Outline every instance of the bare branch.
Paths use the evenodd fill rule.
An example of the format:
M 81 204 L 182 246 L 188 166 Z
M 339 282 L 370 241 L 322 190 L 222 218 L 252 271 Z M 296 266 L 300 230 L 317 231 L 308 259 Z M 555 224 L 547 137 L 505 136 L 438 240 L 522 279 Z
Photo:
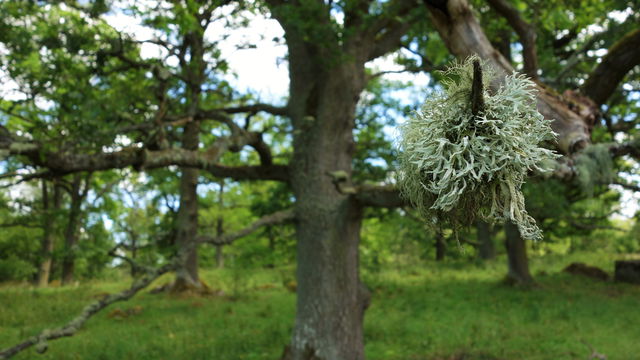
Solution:
M 614 144 L 610 145 L 609 149 L 611 153 L 614 157 L 629 156 L 635 159 L 640 160 L 640 141 L 635 141 L 619 144 Z
M 131 258 L 117 253 L 117 249 L 123 248 L 128 250 L 132 250 L 132 246 L 128 246 L 123 243 L 119 243 L 109 251 L 108 255 L 112 257 L 120 259 L 128 263 L 134 271 L 134 272 L 149 273 L 154 271 L 154 269 L 140 264 Z M 137 250 L 144 247 L 136 247 Z
M 640 186 L 622 181 L 623 180 L 616 180 L 618 181 L 614 181 L 612 184 L 618 185 L 628 190 L 630 190 L 636 192 L 640 192 Z
M 640 63 L 640 28 L 628 33 L 615 43 L 590 75 L 581 88 L 582 93 L 588 96 L 599 105 L 605 103 L 628 72 Z
M 247 236 L 261 227 L 280 224 L 294 220 L 295 216 L 293 210 L 283 210 L 265 216 L 259 219 L 250 225 L 234 233 L 224 234 L 223 235 L 214 237 L 202 235 L 197 237 L 197 243 L 207 243 L 215 245 L 227 245 L 232 243 L 238 239 Z
M 173 262 L 156 269 L 154 269 L 135 281 L 130 288 L 118 293 L 109 295 L 85 307 L 79 315 L 63 326 L 50 330 L 44 330 L 40 333 L 12 347 L 0 351 L 0 359 L 7 359 L 30 347 L 35 345 L 37 353 L 45 353 L 48 347 L 47 341 L 65 337 L 73 336 L 84 324 L 91 317 L 108 306 L 116 302 L 128 300 L 140 291 L 145 288 L 160 276 L 176 268 L 176 264 Z
M 222 108 L 218 110 L 228 114 L 249 113 L 266 112 L 273 115 L 282 116 L 289 116 L 288 109 L 287 107 L 283 107 L 275 106 L 268 104 L 257 103 L 259 104 L 245 105 L 233 107 Z
M 506 0 L 487 0 L 492 8 L 506 19 L 509 24 L 515 31 L 518 35 L 521 43 L 523 47 L 524 71 L 525 74 L 533 79 L 537 78 L 538 63 L 536 45 L 536 32 L 533 26 L 525 21 L 517 9 Z
M 417 0 L 392 0 L 386 4 L 386 8 L 383 12 L 383 15 L 379 16 L 373 23 L 366 27 L 364 36 L 374 39 L 374 44 L 366 59 L 372 60 L 395 50 L 401 46 L 401 37 L 406 34 L 411 25 L 412 21 L 403 18 L 407 16 L 410 12 L 418 6 Z

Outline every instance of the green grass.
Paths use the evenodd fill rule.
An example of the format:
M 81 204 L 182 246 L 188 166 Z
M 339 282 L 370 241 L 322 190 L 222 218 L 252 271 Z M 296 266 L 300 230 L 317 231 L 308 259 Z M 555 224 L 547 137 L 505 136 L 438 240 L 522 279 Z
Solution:
M 504 274 L 504 259 L 485 264 L 450 262 L 401 267 L 363 274 L 363 278 L 372 290 L 373 299 L 364 321 L 367 359 L 454 359 L 453 354 L 465 359 L 587 359 L 591 353 L 588 344 L 611 359 L 635 359 L 640 352 L 640 333 L 639 286 L 601 282 L 559 272 L 571 261 L 580 261 L 600 266 L 611 273 L 614 259 L 611 255 L 584 254 L 568 257 L 547 257 L 532 259 L 532 271 L 541 286 L 529 290 L 503 286 L 500 281 Z M 214 289 L 223 289 L 227 295 L 201 298 L 181 298 L 143 293 L 128 302 L 115 304 L 89 320 L 76 336 L 50 342 L 48 352 L 40 357 L 32 348 L 23 352 L 18 359 L 277 359 L 289 338 L 294 315 L 295 295 L 286 290 L 282 284 L 292 277 L 292 268 L 281 269 L 227 270 L 203 270 L 203 277 Z M 27 286 L 1 286 L 0 292 L 0 348 L 4 348 L 45 328 L 56 327 L 66 322 L 98 294 L 114 291 L 128 286 L 125 281 L 87 283 L 75 288 L 34 289 Z M 125 310 L 137 306 L 142 308 L 141 313 L 122 319 L 107 316 L 116 308 Z

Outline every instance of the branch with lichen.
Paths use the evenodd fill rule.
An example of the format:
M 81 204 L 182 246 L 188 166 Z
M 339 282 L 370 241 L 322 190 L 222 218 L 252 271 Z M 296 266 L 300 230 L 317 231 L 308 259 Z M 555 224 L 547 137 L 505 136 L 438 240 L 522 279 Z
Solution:
M 143 276 L 134 281 L 130 288 L 115 294 L 111 294 L 85 307 L 78 316 L 63 326 L 53 329 L 46 329 L 37 335 L 33 336 L 22 342 L 12 347 L 0 351 L 0 359 L 7 359 L 32 346 L 35 346 L 35 350 L 42 355 L 48 348 L 48 341 L 60 338 L 73 336 L 92 316 L 113 303 L 121 301 L 126 301 L 145 288 L 160 276 L 176 268 L 176 262 L 174 261 L 158 268 L 150 270 Z
M 403 197 L 413 204 L 428 223 L 436 224 L 444 221 L 456 228 L 473 223 L 478 218 L 491 222 L 514 221 L 525 239 L 540 239 L 542 235 L 533 218 L 526 213 L 521 187 L 530 171 L 543 172 L 547 171 L 543 163 L 558 156 L 538 144 L 555 137 L 549 123 L 536 109 L 534 84 L 519 74 L 508 75 L 500 88 L 491 93 L 486 84 L 491 84 L 496 76 L 482 67 L 477 56 L 473 56 L 463 63 L 455 64 L 444 73 L 443 91 L 428 98 L 420 111 L 404 123 L 400 129 L 399 184 Z

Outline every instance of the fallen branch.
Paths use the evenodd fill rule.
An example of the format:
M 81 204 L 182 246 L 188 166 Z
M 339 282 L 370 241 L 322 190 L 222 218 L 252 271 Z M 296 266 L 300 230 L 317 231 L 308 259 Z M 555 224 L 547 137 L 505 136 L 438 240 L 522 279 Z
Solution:
M 159 268 L 151 270 L 132 284 L 130 288 L 118 293 L 105 296 L 104 298 L 87 306 L 82 310 L 81 314 L 63 326 L 52 330 L 46 329 L 39 334 L 28 339 L 12 347 L 0 351 L 0 359 L 7 359 L 32 346 L 36 346 L 36 351 L 41 354 L 45 352 L 48 348 L 47 341 L 65 337 L 73 336 L 84 324 L 89 318 L 108 306 L 116 302 L 128 300 L 141 290 L 145 288 L 156 279 L 162 275 L 176 268 L 176 263 L 172 262 Z

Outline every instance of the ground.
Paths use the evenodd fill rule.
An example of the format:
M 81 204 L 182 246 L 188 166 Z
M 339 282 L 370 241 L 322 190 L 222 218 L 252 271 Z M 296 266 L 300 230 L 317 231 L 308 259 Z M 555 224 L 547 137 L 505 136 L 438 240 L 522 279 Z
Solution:
M 640 314 L 637 304 L 640 297 L 640 286 L 611 283 L 561 272 L 568 263 L 579 262 L 598 266 L 612 274 L 614 260 L 623 257 L 601 254 L 579 254 L 566 257 L 532 258 L 532 270 L 540 286 L 528 289 L 514 289 L 500 283 L 506 267 L 504 257 L 487 264 L 451 261 L 443 264 L 430 263 L 392 268 L 362 275 L 373 294 L 365 325 L 367 359 L 410 360 L 415 359 L 460 360 L 530 359 L 534 360 L 587 359 L 594 350 L 613 359 L 633 359 L 639 354 Z M 115 304 L 90 320 L 76 336 L 51 342 L 46 355 L 37 355 L 33 349 L 27 350 L 15 359 L 229 359 L 277 359 L 289 337 L 294 315 L 295 295 L 288 284 L 293 275 L 293 268 L 245 269 L 203 270 L 202 278 L 214 289 L 221 290 L 208 297 L 195 297 L 142 293 L 129 302 Z M 34 289 L 26 285 L 6 284 L 0 286 L 0 348 L 4 348 L 44 328 L 60 325 L 71 318 L 87 303 L 105 293 L 127 287 L 126 281 L 101 280 L 70 288 Z M 156 285 L 170 280 L 164 277 Z

